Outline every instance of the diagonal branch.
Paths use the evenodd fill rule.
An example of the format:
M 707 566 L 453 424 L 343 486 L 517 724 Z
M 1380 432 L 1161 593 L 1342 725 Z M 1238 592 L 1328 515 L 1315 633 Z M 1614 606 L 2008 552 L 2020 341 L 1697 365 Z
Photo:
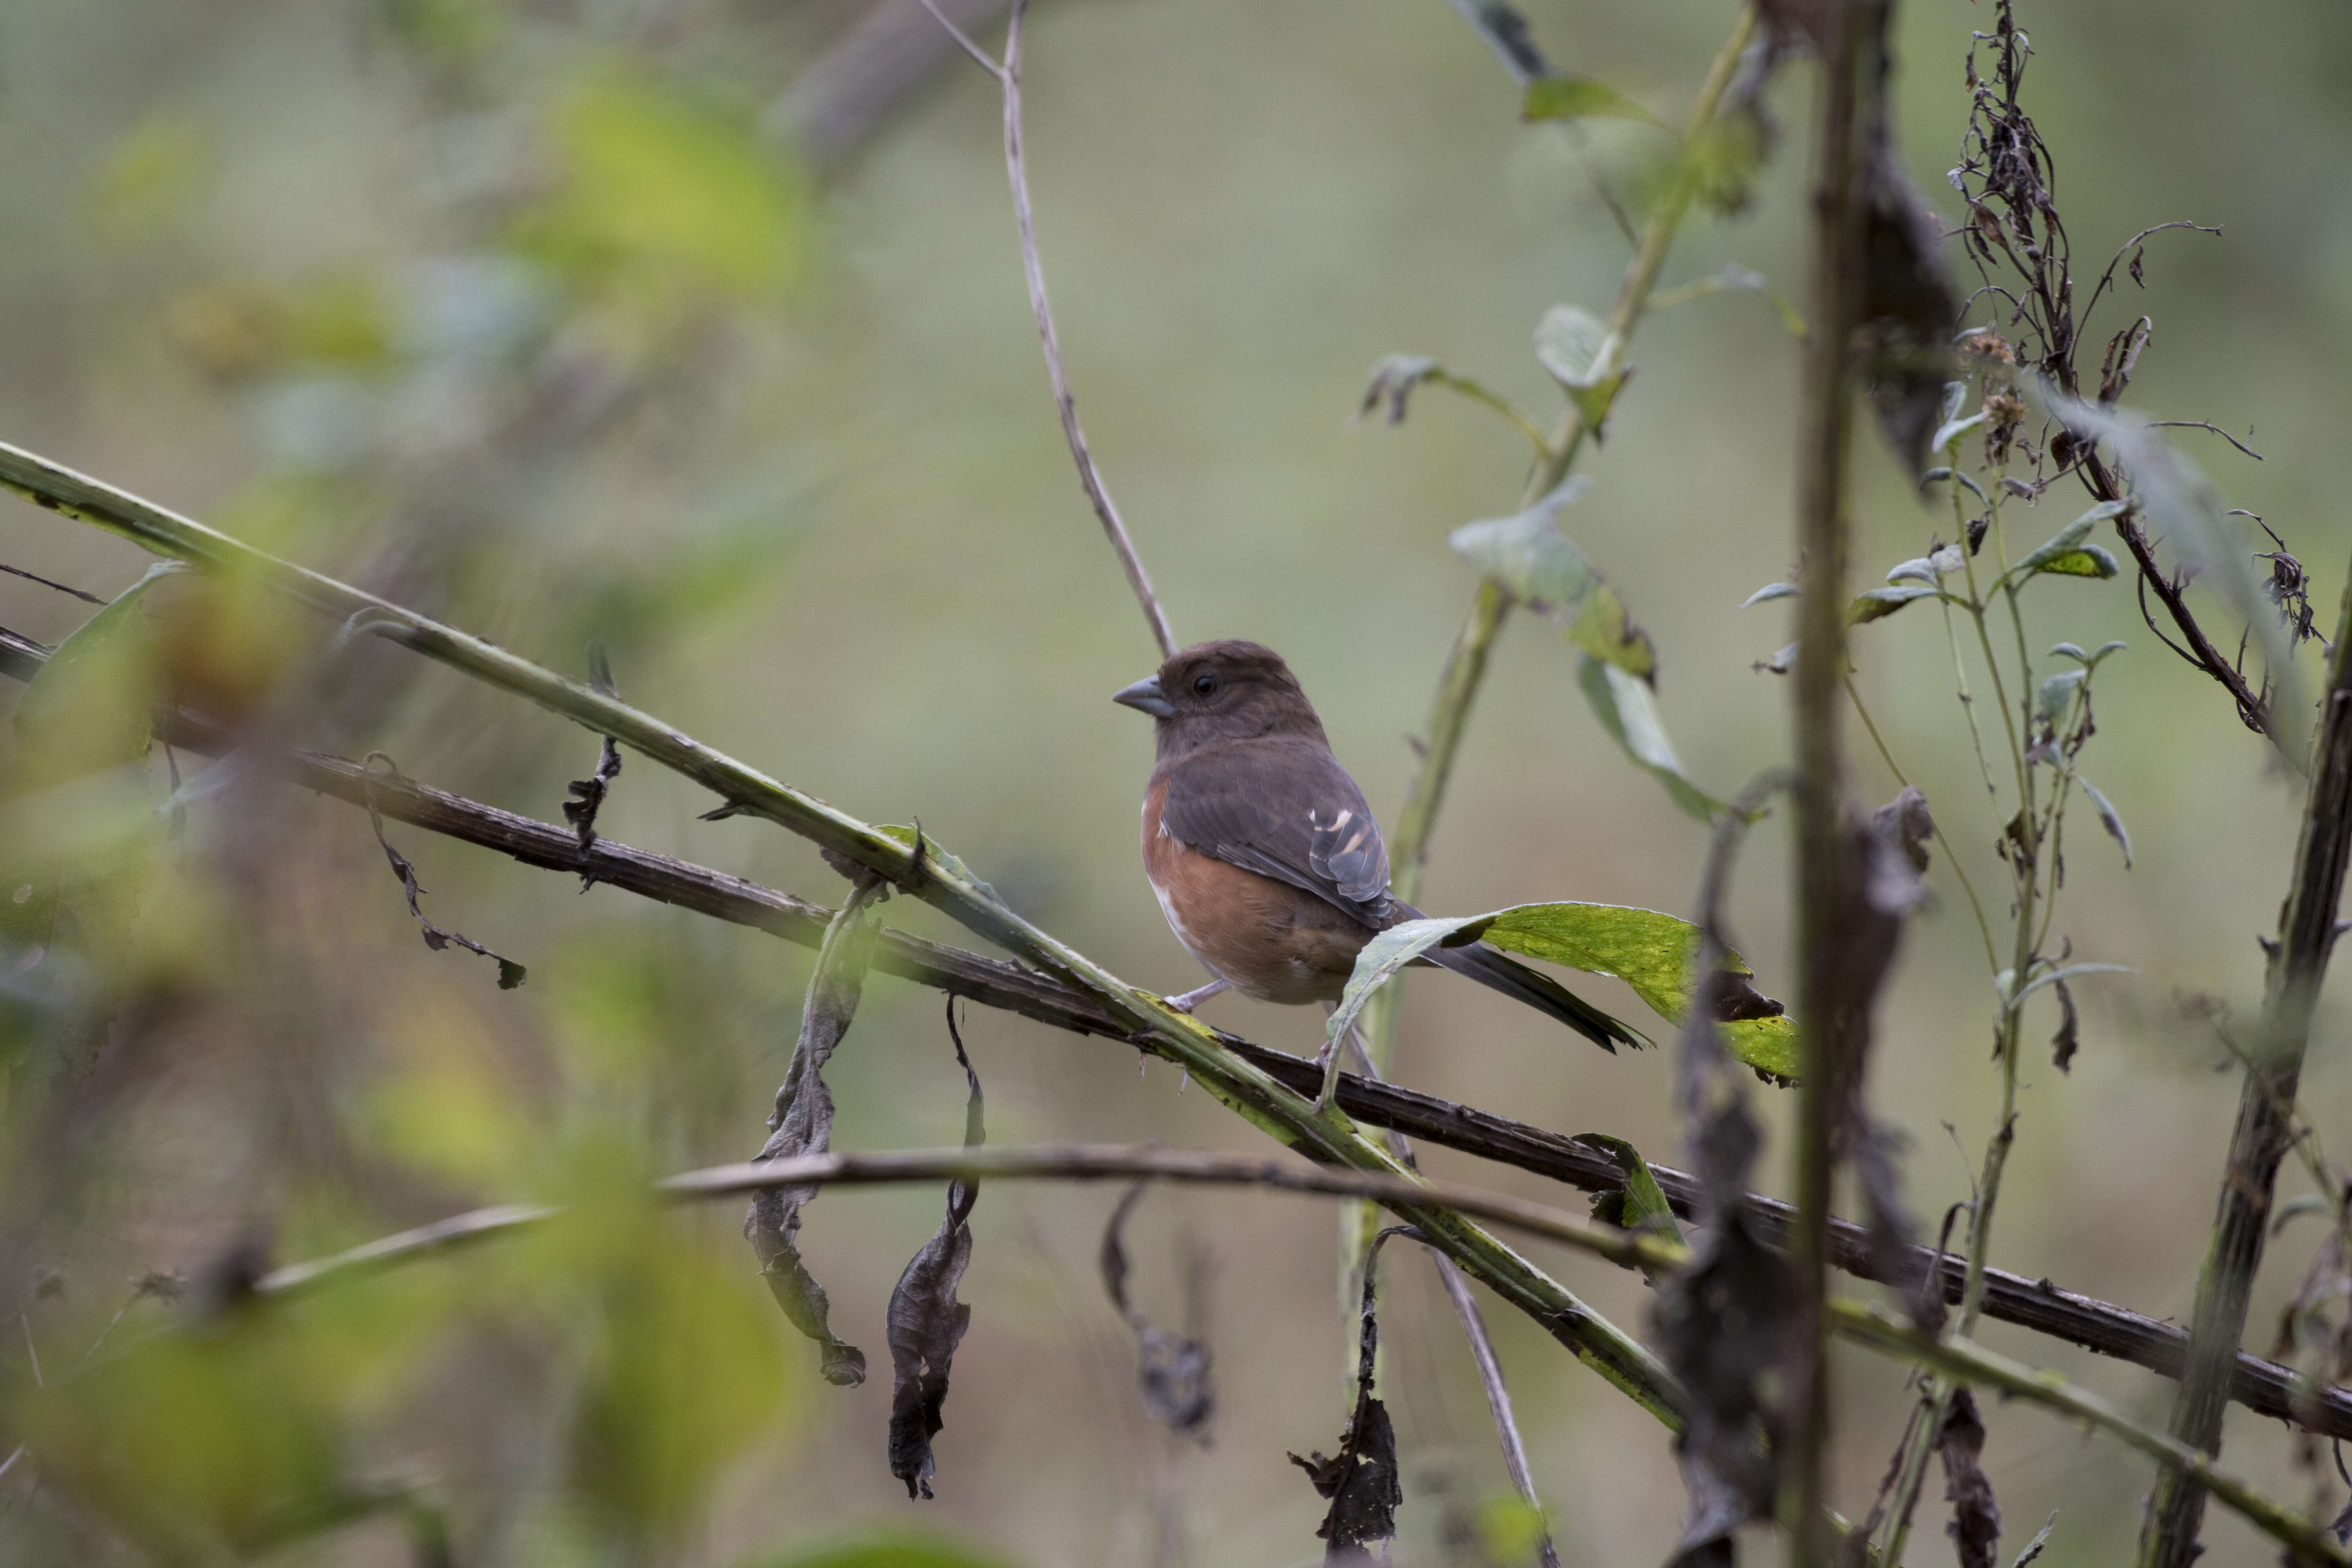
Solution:
M 1321 1110 L 1227 1047 L 1211 1031 L 1021 917 L 946 853 L 926 853 L 799 789 L 786 785 L 642 711 L 467 633 L 251 547 L 177 514 L 12 447 L 0 444 L 0 483 L 52 510 L 130 538 L 150 550 L 215 571 L 230 571 L 345 620 L 347 635 L 372 632 L 616 741 L 712 791 L 738 813 L 761 816 L 881 877 L 1089 996 L 1138 1045 L 1180 1065 L 1212 1095 L 1270 1137 L 1317 1162 L 1410 1179 L 1393 1157 L 1335 1107 Z M 1394 1211 L 1500 1296 L 1535 1319 L 1591 1367 L 1671 1427 L 1682 1397 L 1672 1378 L 1648 1349 L 1478 1226 L 1448 1210 L 1403 1201 Z
M 569 874 L 815 949 L 835 910 L 716 869 L 601 838 L 585 853 L 565 829 L 407 780 L 378 779 L 372 785 L 382 813 L 393 819 L 504 854 L 529 866 Z M 1468 1106 L 1346 1074 L 1339 1080 L 1339 1106 L 1356 1120 L 1596 1193 L 1617 1190 L 1624 1177 L 1615 1163 L 1573 1139 Z M 884 929 L 875 961 L 877 970 L 1073 1033 L 1130 1042 L 1122 1026 L 1086 994 L 1032 969 Z M 2007 1271 L 1990 1268 L 1985 1273 L 1985 1314 L 2178 1379 L 2185 1363 L 2188 1334 L 2173 1324 Z M 2331 1436 L 2352 1437 L 2352 1392 L 2329 1386 L 2302 1392 L 2291 1368 L 2241 1352 L 2230 1397 L 2255 1411 Z M 1829 1244 L 1834 1266 L 1859 1279 L 1897 1284 L 1932 1272 L 1948 1303 L 1961 1300 L 1965 1266 L 1948 1255 L 1916 1247 L 1892 1272 L 1874 1258 L 1866 1231 L 1850 1221 L 1832 1220 Z M 362 764 L 319 753 L 289 751 L 261 761 L 297 785 L 363 807 L 370 786 Z M 1302 1096 L 1315 1092 L 1320 1079 L 1312 1063 L 1219 1031 L 1220 1043 Z M 163 717 L 157 733 L 173 745 L 208 754 L 228 750 L 229 737 L 183 711 Z M 42 645 L 0 627 L 0 674 L 27 681 L 49 653 Z M 1696 1178 L 1671 1166 L 1651 1167 L 1677 1215 L 1696 1218 L 1701 1198 Z M 1780 1201 L 1750 1193 L 1746 1201 L 1766 1240 L 1785 1247 L 1793 1211 Z

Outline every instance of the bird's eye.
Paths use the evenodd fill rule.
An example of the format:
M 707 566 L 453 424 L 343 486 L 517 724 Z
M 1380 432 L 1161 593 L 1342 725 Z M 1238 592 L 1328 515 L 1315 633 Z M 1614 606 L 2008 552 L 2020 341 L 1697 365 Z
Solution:
M 1218 689 L 1220 683 L 1217 677 L 1211 673 L 1202 673 L 1195 678 L 1192 684 L 1196 694 L 1204 697 L 1213 694 Z

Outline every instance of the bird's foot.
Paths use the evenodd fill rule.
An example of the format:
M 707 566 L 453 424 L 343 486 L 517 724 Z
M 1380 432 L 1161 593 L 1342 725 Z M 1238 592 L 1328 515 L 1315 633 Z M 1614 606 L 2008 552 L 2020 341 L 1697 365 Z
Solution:
M 1191 1015 L 1201 1003 L 1229 989 L 1232 984 L 1228 981 L 1221 978 L 1181 994 L 1163 996 L 1161 1000 L 1164 1005 L 1180 1014 Z

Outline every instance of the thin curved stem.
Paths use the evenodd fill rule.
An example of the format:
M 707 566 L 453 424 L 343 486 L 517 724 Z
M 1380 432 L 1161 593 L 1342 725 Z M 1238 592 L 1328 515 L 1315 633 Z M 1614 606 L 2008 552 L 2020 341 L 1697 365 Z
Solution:
M 1013 0 L 1003 63 L 995 71 L 1002 85 L 1005 156 L 1030 301 L 1062 426 L 1082 487 L 1118 558 L 1164 659 L 1176 651 L 1176 640 L 1147 572 L 1093 459 L 1077 416 L 1058 341 L 1035 237 L 1024 147 L 1021 50 L 1026 0 Z

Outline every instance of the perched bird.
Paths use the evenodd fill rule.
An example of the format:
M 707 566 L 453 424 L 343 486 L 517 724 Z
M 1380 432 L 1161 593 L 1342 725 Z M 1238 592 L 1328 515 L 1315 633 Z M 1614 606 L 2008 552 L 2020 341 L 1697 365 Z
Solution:
M 1342 996 L 1358 953 L 1377 931 L 1422 915 L 1390 893 L 1390 868 L 1381 833 L 1360 789 L 1334 755 L 1316 711 L 1281 657 L 1255 642 L 1222 639 L 1179 650 L 1152 676 L 1116 692 L 1114 700 L 1156 719 L 1157 757 L 1142 806 L 1141 846 L 1147 873 L 1173 933 L 1216 979 L 1168 1003 L 1182 1012 L 1230 987 L 1259 1000 L 1280 1004 L 1334 1003 Z M 1617 1040 L 1639 1047 L 1642 1037 L 1557 984 L 1486 943 L 1429 950 L 1427 960 L 1535 1007 L 1613 1052 Z

